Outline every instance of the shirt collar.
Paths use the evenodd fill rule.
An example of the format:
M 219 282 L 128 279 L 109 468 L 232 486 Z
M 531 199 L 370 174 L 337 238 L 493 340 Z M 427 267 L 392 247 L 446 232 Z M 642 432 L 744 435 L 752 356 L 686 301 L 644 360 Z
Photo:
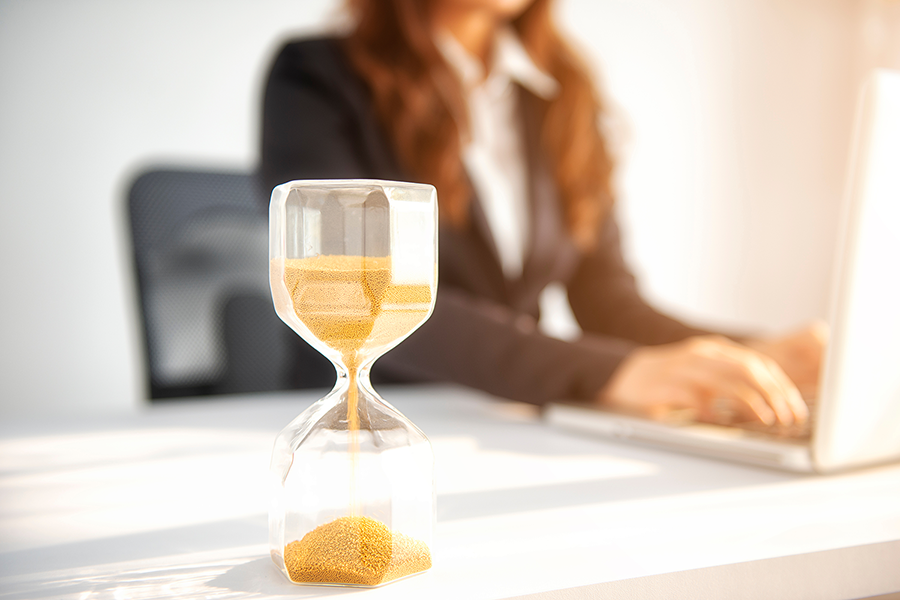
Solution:
M 558 82 L 535 64 L 512 29 L 507 27 L 499 30 L 496 35 L 489 79 L 498 79 L 517 82 L 532 93 L 545 100 L 554 98 L 559 90 Z M 436 43 L 439 50 L 452 69 L 460 79 L 465 90 L 470 90 L 482 84 L 485 78 L 482 63 L 467 51 L 449 32 L 443 31 L 436 36 Z

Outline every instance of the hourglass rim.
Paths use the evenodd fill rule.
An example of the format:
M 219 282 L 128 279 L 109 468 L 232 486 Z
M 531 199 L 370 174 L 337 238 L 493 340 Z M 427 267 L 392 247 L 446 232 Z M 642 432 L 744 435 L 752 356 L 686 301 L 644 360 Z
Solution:
M 367 185 L 385 187 L 430 190 L 436 191 L 436 188 L 430 184 L 381 179 L 370 179 L 372 178 L 358 179 L 349 178 L 347 179 L 301 179 L 289 181 L 276 186 L 274 190 L 299 187 L 319 187 L 323 188 L 336 187 L 362 187 Z

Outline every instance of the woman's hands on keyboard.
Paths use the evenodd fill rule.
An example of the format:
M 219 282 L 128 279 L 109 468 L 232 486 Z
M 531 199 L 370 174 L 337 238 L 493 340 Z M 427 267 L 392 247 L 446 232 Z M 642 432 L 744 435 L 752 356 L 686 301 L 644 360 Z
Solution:
M 758 421 L 768 425 L 790 426 L 806 422 L 810 413 L 798 387 L 778 361 L 785 360 L 788 367 L 806 377 L 818 371 L 819 358 L 815 365 L 805 363 L 801 357 L 809 355 L 815 344 L 809 337 L 812 333 L 799 332 L 776 340 L 758 342 L 765 350 L 752 348 L 719 336 L 695 337 L 676 343 L 638 348 L 625 358 L 597 399 L 603 405 L 660 420 L 665 419 L 674 412 L 690 412 L 695 420 L 716 423 L 731 423 L 737 421 Z M 817 355 L 821 357 L 821 344 Z

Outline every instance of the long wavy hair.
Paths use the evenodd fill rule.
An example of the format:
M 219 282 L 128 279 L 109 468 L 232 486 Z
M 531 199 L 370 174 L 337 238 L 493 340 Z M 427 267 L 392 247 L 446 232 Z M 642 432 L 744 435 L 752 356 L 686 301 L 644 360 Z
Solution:
M 466 223 L 473 192 L 461 158 L 461 138 L 468 134 L 468 117 L 461 84 L 445 62 L 432 37 L 430 9 L 435 0 L 346 0 L 355 24 L 344 46 L 350 62 L 371 91 L 375 110 L 403 166 L 418 180 L 433 184 L 438 190 L 441 217 L 460 227 Z M 586 250 L 595 241 L 600 223 L 612 206 L 613 196 L 611 188 L 612 160 L 598 128 L 603 107 L 585 67 L 560 36 L 551 17 L 551 0 L 536 0 L 511 23 L 534 62 L 558 81 L 561 91 L 547 103 L 540 128 L 541 142 L 562 200 L 567 228 L 576 245 Z

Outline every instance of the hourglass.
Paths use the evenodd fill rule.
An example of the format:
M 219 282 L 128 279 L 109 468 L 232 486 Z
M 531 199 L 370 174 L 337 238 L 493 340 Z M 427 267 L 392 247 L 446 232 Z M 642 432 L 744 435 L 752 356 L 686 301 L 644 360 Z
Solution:
M 323 180 L 288 182 L 273 189 L 270 207 L 270 284 L 276 312 L 284 322 L 334 364 L 338 379 L 333 389 L 296 418 L 277 436 L 271 462 L 274 491 L 269 517 L 270 551 L 274 562 L 291 581 L 298 584 L 375 586 L 426 570 L 431 566 L 430 548 L 435 516 L 432 449 L 426 435 L 375 392 L 368 377 L 373 362 L 419 327 L 432 314 L 437 284 L 437 200 L 433 186 L 372 180 Z

